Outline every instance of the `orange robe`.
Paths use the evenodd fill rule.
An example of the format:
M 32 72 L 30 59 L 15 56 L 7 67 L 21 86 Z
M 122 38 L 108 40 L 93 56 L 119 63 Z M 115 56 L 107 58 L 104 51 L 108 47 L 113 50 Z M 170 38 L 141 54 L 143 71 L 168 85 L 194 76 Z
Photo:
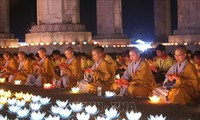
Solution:
M 16 71 L 17 71 L 18 66 L 18 62 L 13 58 L 12 57 L 9 61 L 9 63 L 5 71 L 5 73 L 4 71 L 1 77 L 7 78 Z

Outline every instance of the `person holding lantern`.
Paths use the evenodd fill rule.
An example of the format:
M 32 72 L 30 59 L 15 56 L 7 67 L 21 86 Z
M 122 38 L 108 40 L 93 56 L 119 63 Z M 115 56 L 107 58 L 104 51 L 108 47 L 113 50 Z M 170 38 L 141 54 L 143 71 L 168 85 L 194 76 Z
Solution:
M 134 97 L 144 97 L 149 96 L 156 85 L 156 83 L 150 68 L 149 64 L 140 56 L 140 52 L 138 48 L 134 47 L 129 52 L 130 58 L 132 62 L 129 64 L 123 75 L 121 79 L 115 81 L 115 83 L 111 86 L 111 90 L 118 92 L 118 94 L 121 90 L 120 95 L 124 95 L 125 94 Z

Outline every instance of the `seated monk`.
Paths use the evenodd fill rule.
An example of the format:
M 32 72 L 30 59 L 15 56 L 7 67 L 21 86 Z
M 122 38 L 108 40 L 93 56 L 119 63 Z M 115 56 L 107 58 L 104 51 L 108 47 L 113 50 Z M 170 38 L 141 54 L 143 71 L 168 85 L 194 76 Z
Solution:
M 140 52 L 138 48 L 135 47 L 129 51 L 130 58 L 132 61 L 128 66 L 123 75 L 121 79 L 116 81 L 111 87 L 111 90 L 113 90 L 119 93 L 120 91 L 120 95 L 126 95 L 134 97 L 144 97 L 149 96 L 156 85 L 154 78 L 148 63 L 140 56 Z
M 4 66 L 1 66 L 1 69 L 0 78 L 6 78 L 7 81 L 9 77 L 9 76 L 15 72 L 17 71 L 18 66 L 18 62 L 13 58 L 11 53 L 7 51 L 3 54 L 4 60 L 5 58 L 5 62 Z
M 95 63 L 94 64 L 91 68 L 87 69 L 85 69 L 84 75 L 84 79 L 80 81 L 79 86 L 81 92 L 85 92 L 86 93 L 91 92 L 95 93 L 97 89 L 98 86 L 101 86 L 103 91 L 109 90 L 110 87 L 113 82 L 114 74 L 111 73 L 113 73 L 108 62 L 103 58 L 103 52 L 101 48 L 97 47 L 93 49 L 92 52 L 93 59 Z
M 34 86 L 32 85 L 41 86 L 45 83 L 53 83 L 53 77 L 58 78 L 60 77 L 56 75 L 53 68 L 52 62 L 49 57 L 47 57 L 46 53 L 46 49 L 42 47 L 38 51 L 39 56 L 41 59 L 38 64 L 37 62 L 33 63 L 33 65 L 36 69 L 35 73 L 31 75 L 29 75 L 25 84 L 25 85 Z
M 194 66 L 187 58 L 187 50 L 185 46 L 178 46 L 175 51 L 175 58 L 177 61 L 177 63 L 172 66 L 168 71 L 166 75 L 166 77 L 162 87 L 154 89 L 154 93 L 164 98 L 169 102 L 173 104 L 181 104 L 183 105 L 194 102 L 194 100 L 199 94 L 199 80 L 198 76 L 197 71 Z
M 9 82 L 14 82 L 14 80 L 21 80 L 21 83 L 24 84 L 25 84 L 26 81 L 29 74 L 32 74 L 32 63 L 30 59 L 26 57 L 26 53 L 23 51 L 22 51 L 18 53 L 18 57 L 19 61 L 20 61 L 19 66 L 17 70 L 14 74 L 10 75 L 9 80 Z
M 74 56 L 74 52 L 73 48 L 69 47 L 65 50 L 65 55 L 67 59 L 67 61 L 60 64 L 61 71 L 62 75 L 62 78 L 60 79 L 54 79 L 55 82 L 57 87 L 60 88 L 60 87 L 69 88 L 76 86 L 78 81 L 82 79 L 83 73 L 82 68 L 81 70 L 81 66 L 80 59 L 78 59 Z

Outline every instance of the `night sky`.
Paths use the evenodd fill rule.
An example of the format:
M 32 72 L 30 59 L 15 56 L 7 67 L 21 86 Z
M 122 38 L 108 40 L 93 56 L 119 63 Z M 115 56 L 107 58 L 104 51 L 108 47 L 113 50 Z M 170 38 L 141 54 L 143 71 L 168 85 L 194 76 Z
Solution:
M 153 0 L 122 0 L 122 14 L 123 28 L 124 34 L 128 36 L 129 39 L 141 39 L 145 41 L 153 41 L 154 37 L 154 17 Z M 36 0 L 10 0 L 10 32 L 14 34 L 17 39 L 18 37 L 20 41 L 25 41 L 25 33 L 27 33 L 30 28 L 30 26 L 36 24 Z M 94 0 L 80 0 L 80 7 L 81 13 L 80 11 L 81 19 L 81 24 L 85 24 L 88 31 L 91 31 L 94 36 L 96 33 L 96 1 Z M 171 7 L 172 13 L 172 28 L 173 30 L 177 28 L 177 23 L 176 0 L 171 0 L 172 8 Z

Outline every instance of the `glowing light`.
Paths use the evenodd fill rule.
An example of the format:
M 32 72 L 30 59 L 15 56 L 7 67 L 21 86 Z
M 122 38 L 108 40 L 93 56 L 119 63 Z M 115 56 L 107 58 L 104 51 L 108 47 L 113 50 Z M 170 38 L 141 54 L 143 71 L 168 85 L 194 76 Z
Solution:
M 87 42 L 83 42 L 84 45 L 88 43 Z
M 154 95 L 154 96 L 149 97 L 151 103 L 159 103 L 160 99 L 160 97 Z
M 7 102 L 7 97 L 0 97 L 0 104 L 6 104 Z
M 15 96 L 17 99 L 22 99 L 23 97 L 23 92 L 17 93 L 16 91 Z
M 43 88 L 46 89 L 51 89 L 52 88 L 52 84 L 48 83 L 44 84 Z
M 98 44 L 98 42 L 94 42 L 94 45 Z
M 43 46 L 45 44 L 43 42 L 39 42 L 41 43 L 39 44 Z
M 32 46 L 36 45 L 34 43 L 30 43 L 31 47 Z
M 70 44 L 74 45 L 77 43 L 75 42 L 73 42 Z
M 187 43 L 184 43 L 184 45 L 187 45 Z
M 39 45 L 39 43 L 35 43 L 35 45 Z
M 69 45 L 69 43 L 67 42 L 64 44 Z
M 4 83 L 5 82 L 5 78 L 0 78 L 0 83 Z
M 58 43 L 56 42 L 54 42 L 51 44 L 55 45 Z
M 59 45 L 63 45 L 63 42 L 59 42 Z
M 21 80 L 15 80 L 14 83 L 16 85 L 20 85 L 21 84 Z
M 80 90 L 80 88 L 78 87 L 72 87 L 71 90 L 72 93 L 78 93 Z
M 47 43 L 44 44 L 49 45 L 51 44 L 47 42 Z

